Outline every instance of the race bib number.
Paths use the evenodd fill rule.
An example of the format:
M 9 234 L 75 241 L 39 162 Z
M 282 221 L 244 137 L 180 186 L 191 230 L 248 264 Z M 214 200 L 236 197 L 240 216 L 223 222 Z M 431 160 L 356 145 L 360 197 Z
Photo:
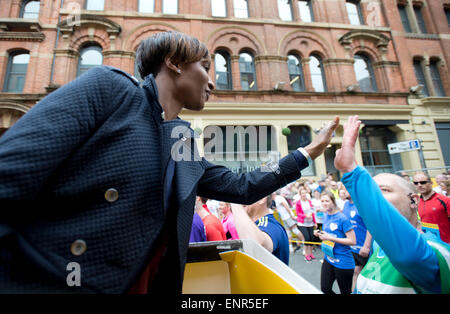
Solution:
M 437 224 L 434 224 L 422 222 L 422 230 L 425 232 L 430 232 L 436 235 L 438 239 L 441 239 L 440 236 L 439 228 Z
M 329 257 L 334 258 L 334 257 L 333 251 L 335 243 L 331 241 L 325 240 L 327 241 L 323 241 L 321 245 L 321 248 L 324 253 L 325 254 Z

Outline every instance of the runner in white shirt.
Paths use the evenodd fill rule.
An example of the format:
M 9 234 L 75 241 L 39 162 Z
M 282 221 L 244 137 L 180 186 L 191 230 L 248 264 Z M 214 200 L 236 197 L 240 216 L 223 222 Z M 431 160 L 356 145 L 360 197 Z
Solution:
M 276 206 L 276 210 L 279 214 L 281 219 L 283 222 L 284 227 L 296 235 L 299 241 L 304 241 L 303 235 L 297 227 L 296 219 L 286 200 L 284 196 L 280 195 L 280 190 L 274 192 L 273 197 Z M 289 236 L 289 234 L 291 233 L 287 232 Z

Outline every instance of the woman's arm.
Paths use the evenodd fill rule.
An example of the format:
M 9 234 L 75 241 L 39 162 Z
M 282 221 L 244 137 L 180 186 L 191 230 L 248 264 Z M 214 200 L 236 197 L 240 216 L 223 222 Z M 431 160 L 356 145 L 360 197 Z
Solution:
M 333 236 L 330 234 L 322 231 L 317 233 L 319 237 L 322 241 L 330 241 L 344 245 L 349 245 L 347 246 L 356 245 L 356 237 L 353 228 L 345 233 L 346 237 L 344 238 L 340 238 Z

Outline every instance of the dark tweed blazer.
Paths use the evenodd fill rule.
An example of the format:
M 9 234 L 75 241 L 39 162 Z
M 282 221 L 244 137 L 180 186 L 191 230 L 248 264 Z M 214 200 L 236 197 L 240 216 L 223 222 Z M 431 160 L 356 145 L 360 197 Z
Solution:
M 52 293 L 56 292 L 97 293 L 126 293 L 146 266 L 165 225 L 170 235 L 168 259 L 161 268 L 159 276 L 178 294 L 181 290 L 185 263 L 196 195 L 237 203 L 252 203 L 284 185 L 300 177 L 300 170 L 308 165 L 306 159 L 299 164 L 292 155 L 285 156 L 271 171 L 256 171 L 240 176 L 221 166 L 217 166 L 197 156 L 192 148 L 193 132 L 188 122 L 179 119 L 164 122 L 161 117 L 162 109 L 157 100 L 157 90 L 152 76 L 147 77 L 142 87 L 128 74 L 115 68 L 103 66 L 94 69 L 50 94 L 37 104 L 0 138 L 0 292 Z M 193 161 L 183 160 L 176 162 L 173 180 L 173 194 L 178 208 L 169 210 L 164 201 L 165 172 L 172 150 L 177 145 L 190 150 Z M 67 266 L 73 262 L 79 265 L 81 282 L 79 286 L 70 286 L 66 279 L 73 269 Z

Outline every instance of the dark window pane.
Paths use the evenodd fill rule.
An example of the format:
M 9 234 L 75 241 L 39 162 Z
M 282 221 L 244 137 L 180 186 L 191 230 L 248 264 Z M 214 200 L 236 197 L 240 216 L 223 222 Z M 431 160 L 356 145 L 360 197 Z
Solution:
M 290 84 L 293 90 L 296 91 L 303 91 L 304 87 L 303 72 L 301 64 L 299 60 L 296 56 L 292 55 L 288 55 L 288 69 L 290 80 Z
M 231 78 L 231 64 L 229 56 L 227 53 L 217 52 L 215 57 L 216 89 L 221 90 L 228 90 L 232 89 Z
M 241 86 L 243 90 L 256 90 L 255 73 L 253 58 L 250 54 L 246 53 L 241 53 L 240 55 L 239 64 L 241 79 Z
M 8 67 L 6 75 L 4 90 L 6 92 L 14 92 L 18 93 L 22 92 L 24 87 L 27 71 L 27 67 L 29 62 L 30 56 L 29 54 L 17 54 L 19 55 L 10 56 L 9 61 Z
M 428 86 L 427 86 L 424 74 L 421 63 L 419 60 L 414 60 L 413 64 L 416 78 L 419 84 L 423 85 L 422 94 L 425 96 L 429 96 L 429 93 Z
M 440 75 L 437 62 L 435 61 L 431 61 L 430 64 L 430 71 L 434 89 L 437 97 L 438 96 L 444 97 L 445 95 L 444 87 L 443 86 Z
M 426 25 L 425 24 L 422 13 L 422 8 L 420 7 L 414 7 L 414 10 L 416 18 L 419 28 L 422 34 L 423 33 L 427 33 Z
M 401 5 L 402 6 L 398 6 L 398 8 L 401 19 L 402 24 L 405 31 L 406 32 L 412 32 L 411 26 L 407 15 L 406 8 L 405 6 Z

